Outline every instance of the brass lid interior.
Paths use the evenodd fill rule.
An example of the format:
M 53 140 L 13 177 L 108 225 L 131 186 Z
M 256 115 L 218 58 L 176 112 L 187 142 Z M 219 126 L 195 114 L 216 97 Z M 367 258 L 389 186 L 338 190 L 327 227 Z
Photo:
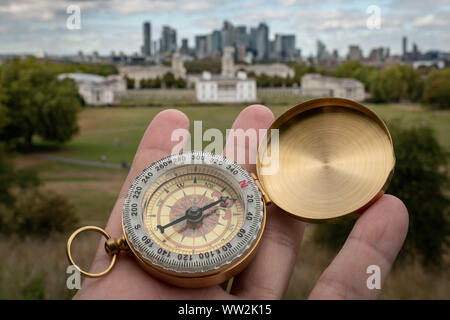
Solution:
M 395 165 L 395 158 L 391 136 L 383 121 L 372 111 L 360 104 L 350 100 L 338 98 L 323 98 L 308 101 L 294 107 L 283 114 L 273 123 L 270 129 L 279 129 L 278 169 L 274 171 L 276 157 L 274 152 L 276 143 L 269 130 L 258 151 L 257 173 L 262 187 L 273 203 L 301 220 L 316 222 L 332 219 L 356 212 L 371 202 L 387 187 Z

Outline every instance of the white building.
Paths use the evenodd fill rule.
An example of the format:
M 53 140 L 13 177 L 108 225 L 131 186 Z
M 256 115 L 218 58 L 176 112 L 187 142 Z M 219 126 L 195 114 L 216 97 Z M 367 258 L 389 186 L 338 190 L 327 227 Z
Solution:
M 166 66 L 162 65 L 146 66 L 123 66 L 119 67 L 119 74 L 125 78 L 133 79 L 135 82 L 135 88 L 140 88 L 140 84 L 141 80 L 146 80 L 159 78 L 162 79 L 166 73 L 172 73 L 175 78 L 179 78 L 186 79 L 186 70 L 184 66 L 184 56 L 177 52 L 173 54 L 172 59 L 171 67 Z
M 256 100 L 256 80 L 248 78 L 246 72 L 238 72 L 236 77 L 233 55 L 233 49 L 228 47 L 224 49 L 224 54 L 222 60 L 222 71 L 221 75 L 213 75 L 209 72 L 203 72 L 202 77 L 196 82 L 196 97 L 198 102 L 223 102 L 227 103 L 246 102 L 251 102 Z
M 94 105 L 110 105 L 120 103 L 120 97 L 127 91 L 126 81 L 121 76 L 113 75 L 106 77 L 91 74 L 77 73 L 70 73 L 68 74 L 62 74 L 58 76 L 58 80 L 71 79 L 77 83 L 79 93 L 87 104 Z
M 270 77 L 277 76 L 283 78 L 291 77 L 291 78 L 295 76 L 295 70 L 284 64 L 280 63 L 271 63 L 273 64 L 268 64 L 240 65 L 236 65 L 235 70 L 244 70 L 248 73 L 253 72 L 256 76 L 260 76 L 261 74 L 265 74 Z
M 319 74 L 305 74 L 301 80 L 301 95 L 309 97 L 336 97 L 345 98 L 357 101 L 362 101 L 365 97 L 364 85 L 360 81 L 350 78 L 339 78 L 323 76 Z
M 228 78 L 221 75 L 212 75 L 208 72 L 204 72 L 201 79 L 196 83 L 196 97 L 199 102 L 226 102 L 230 103 L 241 102 L 251 102 L 256 100 L 256 80 L 247 78 L 246 74 L 239 72 L 237 78 Z
M 140 84 L 141 80 L 155 79 L 158 78 L 162 79 L 166 73 L 172 72 L 172 68 L 165 66 L 159 65 L 154 66 L 125 66 L 119 67 L 119 74 L 124 77 L 135 80 L 135 88 L 140 88 Z

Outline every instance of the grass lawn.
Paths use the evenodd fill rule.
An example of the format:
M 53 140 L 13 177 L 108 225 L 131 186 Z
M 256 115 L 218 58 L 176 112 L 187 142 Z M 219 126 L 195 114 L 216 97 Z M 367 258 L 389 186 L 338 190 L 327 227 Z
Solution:
M 86 109 L 81 112 L 79 121 L 80 125 L 80 133 L 70 142 L 53 153 L 60 156 L 99 161 L 105 155 L 108 162 L 122 163 L 122 161 L 131 162 L 140 140 L 147 126 L 156 114 L 165 109 L 160 107 L 149 108 L 145 107 L 134 108 Z M 404 122 L 411 125 L 427 125 L 435 128 L 439 141 L 446 149 L 450 151 L 450 111 L 427 111 L 417 106 L 397 105 L 369 105 L 369 107 L 382 117 L 388 124 L 395 119 L 400 119 Z M 177 108 L 190 117 L 192 129 L 194 120 L 202 120 L 203 131 L 209 128 L 218 128 L 223 132 L 232 125 L 235 118 L 244 107 L 240 106 L 185 106 Z M 270 107 L 276 117 L 289 109 L 293 105 L 274 105 Z
M 79 116 L 80 132 L 72 141 L 61 147 L 45 144 L 40 145 L 40 149 L 56 156 L 99 161 L 105 156 L 107 162 L 120 163 L 124 161 L 131 163 L 138 144 L 148 124 L 157 113 L 166 108 L 160 107 L 143 107 L 141 97 L 125 100 L 125 106 L 141 105 L 137 107 L 93 108 L 84 109 Z M 75 206 L 82 225 L 91 224 L 104 226 L 114 204 L 127 173 L 126 169 L 105 169 L 57 162 L 50 160 L 34 158 L 29 156 L 16 156 L 15 162 L 17 166 L 35 169 L 44 181 L 44 188 L 50 192 L 56 192 L 67 196 Z M 24 297 L 27 286 L 32 286 L 33 290 L 42 290 L 45 298 L 65 298 L 70 296 L 64 285 L 66 263 L 63 249 L 67 234 L 62 234 L 44 245 L 55 249 L 47 266 L 44 260 L 39 267 L 40 272 L 27 270 L 34 270 L 33 257 L 20 259 L 6 247 L 13 240 L 3 239 L 0 243 L 0 252 L 8 262 L 7 266 L 0 263 L 0 287 L 10 288 L 6 275 L 10 275 L 12 279 L 28 274 L 29 281 L 24 281 L 22 287 L 14 291 L 13 297 Z M 415 105 L 394 104 L 396 105 L 368 105 L 388 123 L 395 119 L 400 119 L 409 125 L 425 125 L 433 127 L 441 144 L 450 152 L 450 111 L 430 111 Z M 435 278 L 427 274 L 419 266 L 410 266 L 407 273 L 390 280 L 388 289 L 383 296 L 387 298 L 446 298 L 450 296 L 448 285 L 441 285 L 442 274 Z M 323 269 L 331 260 L 334 254 L 322 250 L 312 243 L 307 242 L 307 248 L 298 262 L 287 294 L 287 298 L 305 298 L 308 291 Z M 218 128 L 223 132 L 232 125 L 234 120 L 244 106 L 222 106 L 218 105 L 208 106 L 190 105 L 179 101 L 167 102 L 166 106 L 179 109 L 191 119 L 191 128 L 194 120 L 203 120 L 203 130 L 210 128 Z M 262 101 L 278 116 L 295 104 L 299 100 L 292 97 L 278 97 L 270 99 L 263 96 Z M 416 288 L 408 291 L 399 279 L 405 276 L 409 283 L 417 272 L 421 274 L 417 279 Z M 93 253 L 97 243 L 83 243 L 86 253 L 83 259 L 87 264 Z M 26 246 L 34 245 L 26 241 L 16 249 L 25 250 Z M 8 297 L 8 292 L 0 290 L 0 297 Z M 303 290 L 298 289 L 301 281 Z M 59 275 L 53 276 L 56 271 Z

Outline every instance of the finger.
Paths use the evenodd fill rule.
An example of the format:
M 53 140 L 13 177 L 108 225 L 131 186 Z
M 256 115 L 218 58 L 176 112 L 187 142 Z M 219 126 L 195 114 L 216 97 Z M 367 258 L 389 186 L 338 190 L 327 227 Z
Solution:
M 286 289 L 296 258 L 296 254 L 301 238 L 303 230 L 303 224 L 290 217 L 280 209 L 273 205 L 267 212 L 266 228 L 256 255 L 252 263 L 239 275 L 234 280 L 232 294 L 245 298 L 280 298 Z M 233 130 L 241 129 L 241 135 L 246 133 L 250 135 L 249 129 L 267 129 L 273 121 L 273 113 L 267 108 L 260 105 L 253 105 L 243 110 L 239 115 L 233 125 Z M 235 160 L 245 154 L 246 162 L 236 161 L 249 171 L 254 173 L 255 169 L 254 162 L 249 162 L 250 159 L 256 159 L 258 141 L 256 145 L 244 140 L 242 136 L 234 137 L 230 135 L 227 140 L 226 156 Z
M 254 172 L 255 168 L 256 158 L 259 141 L 259 133 L 260 129 L 265 129 L 269 128 L 274 119 L 273 113 L 266 107 L 262 105 L 251 105 L 243 110 L 238 116 L 232 126 L 232 130 L 227 138 L 227 140 L 224 152 L 226 157 L 235 161 L 242 166 L 249 172 Z
M 129 188 L 136 177 L 141 171 L 152 163 L 166 156 L 170 155 L 173 148 L 180 141 L 172 141 L 172 133 L 177 129 L 189 130 L 189 120 L 187 116 L 180 111 L 172 109 L 168 109 L 157 114 L 151 122 L 144 134 L 139 145 L 128 175 L 123 185 L 112 213 L 106 227 L 107 231 L 114 236 L 119 236 L 121 233 L 121 223 L 122 207 Z
M 406 237 L 408 226 L 408 215 L 406 207 L 398 198 L 390 195 L 385 195 L 364 212 L 358 220 L 343 247 L 330 265 L 321 276 L 310 295 L 309 299 L 372 299 L 377 297 L 380 290 L 369 289 L 367 283 L 371 273 L 367 273 L 368 267 L 374 265 L 379 267 L 381 288 Z

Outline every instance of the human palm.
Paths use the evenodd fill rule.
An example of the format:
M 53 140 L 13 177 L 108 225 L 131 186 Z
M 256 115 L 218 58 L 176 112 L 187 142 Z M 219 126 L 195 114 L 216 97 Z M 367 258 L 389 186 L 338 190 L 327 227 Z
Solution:
M 130 254 L 122 255 L 114 268 L 107 276 L 96 279 L 86 279 L 74 298 L 81 299 L 265 299 L 279 299 L 283 297 L 295 264 L 297 254 L 299 250 L 305 224 L 283 213 L 283 210 L 272 204 L 267 209 L 267 220 L 265 230 L 255 258 L 246 269 L 235 278 L 230 294 L 218 286 L 200 289 L 188 289 L 175 287 L 164 283 L 152 277 L 141 268 Z M 407 210 L 401 201 L 394 196 L 383 195 L 360 216 L 343 247 L 333 261 L 323 273 L 310 294 L 311 299 L 369 299 L 378 297 L 380 290 L 369 290 L 366 285 L 367 275 L 366 270 L 369 265 L 379 265 L 381 272 L 381 284 L 385 280 L 404 241 L 408 227 L 408 217 Z M 181 112 L 173 109 L 163 111 L 154 118 L 147 129 L 140 143 L 131 168 L 107 224 L 106 229 L 113 237 L 120 237 L 122 233 L 121 222 L 122 207 L 129 187 L 137 175 L 150 164 L 170 154 L 177 141 L 171 141 L 172 132 L 178 128 L 189 129 L 189 119 Z M 253 105 L 244 109 L 235 120 L 232 129 L 267 129 L 275 119 L 272 113 L 266 106 Z M 98 272 L 109 264 L 109 258 L 104 251 L 103 243 L 100 244 L 91 267 L 91 272 Z M 257 150 L 247 150 L 248 145 L 236 144 L 234 149 L 240 149 L 255 154 Z M 242 165 L 250 172 L 255 172 L 255 165 Z

